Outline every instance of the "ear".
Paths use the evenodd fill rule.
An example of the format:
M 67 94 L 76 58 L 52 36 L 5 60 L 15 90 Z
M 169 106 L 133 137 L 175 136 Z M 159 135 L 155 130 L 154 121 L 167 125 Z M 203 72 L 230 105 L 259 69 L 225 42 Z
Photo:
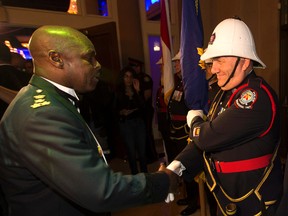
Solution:
M 254 65 L 253 64 L 252 60 L 245 58 L 244 57 L 244 62 L 242 67 L 243 71 L 248 70 L 246 69 L 252 65 L 250 64 Z
M 64 64 L 64 63 L 60 55 L 61 54 L 53 50 L 52 50 L 50 51 L 49 52 L 49 59 L 51 63 L 52 64 L 58 68 L 62 69 Z

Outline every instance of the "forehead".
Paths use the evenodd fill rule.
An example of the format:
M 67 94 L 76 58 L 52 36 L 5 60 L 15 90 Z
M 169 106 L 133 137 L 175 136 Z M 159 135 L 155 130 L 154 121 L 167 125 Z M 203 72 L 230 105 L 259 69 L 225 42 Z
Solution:
M 132 76 L 133 75 L 131 71 L 126 71 L 124 74 L 124 76 Z
M 213 63 L 214 61 L 225 62 L 230 62 L 235 60 L 236 59 L 238 58 L 234 56 L 220 56 L 222 57 L 218 57 L 212 58 Z

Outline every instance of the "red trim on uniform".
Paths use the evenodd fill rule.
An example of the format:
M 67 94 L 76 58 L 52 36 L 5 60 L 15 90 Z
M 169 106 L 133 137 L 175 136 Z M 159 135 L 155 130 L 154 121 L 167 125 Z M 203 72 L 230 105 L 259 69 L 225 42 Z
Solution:
M 264 89 L 267 94 L 269 98 L 271 103 L 272 115 L 272 117 L 269 126 L 259 137 L 262 137 L 267 134 L 270 130 L 274 122 L 274 121 L 276 114 L 276 105 L 272 95 L 268 88 L 264 85 L 263 85 L 261 81 L 260 87 Z M 229 108 L 231 104 L 231 102 L 234 98 L 237 93 L 244 88 L 250 85 L 247 83 L 241 86 L 235 91 L 234 92 L 231 96 L 227 104 L 228 106 Z
M 234 98 L 237 93 L 244 88 L 248 86 L 248 83 L 245 84 L 241 86 L 237 89 L 236 89 L 232 95 L 231 95 L 229 100 L 227 104 L 228 108 L 229 107 L 231 106 L 231 102 Z
M 251 159 L 237 161 L 229 162 L 224 162 L 216 161 L 214 162 L 215 166 L 217 172 L 222 173 L 230 173 L 243 172 L 250 171 L 263 168 L 269 165 L 270 162 L 273 155 L 274 154 L 268 154 L 263 156 Z
M 171 115 L 171 120 L 180 121 L 186 121 L 186 116 L 184 115 Z
M 272 108 L 272 118 L 269 126 L 266 131 L 262 133 L 259 137 L 262 137 L 267 134 L 270 130 L 273 124 L 276 114 L 276 105 L 272 95 L 266 86 L 265 86 L 261 84 L 261 87 L 265 90 L 268 95 L 271 102 Z

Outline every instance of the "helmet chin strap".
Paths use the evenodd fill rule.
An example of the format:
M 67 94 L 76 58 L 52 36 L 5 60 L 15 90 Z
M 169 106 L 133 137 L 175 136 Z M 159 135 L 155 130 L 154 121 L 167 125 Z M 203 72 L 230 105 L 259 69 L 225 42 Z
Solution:
M 237 67 L 239 63 L 240 59 L 240 57 L 237 57 L 237 60 L 235 64 L 232 72 L 225 83 L 221 86 L 220 87 L 220 88 L 225 87 L 234 75 Z

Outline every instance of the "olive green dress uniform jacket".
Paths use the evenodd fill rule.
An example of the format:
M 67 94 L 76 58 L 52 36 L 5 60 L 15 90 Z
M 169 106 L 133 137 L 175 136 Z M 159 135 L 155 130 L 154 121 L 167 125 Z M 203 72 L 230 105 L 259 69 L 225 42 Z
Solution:
M 147 174 L 140 174 L 133 176 L 127 176 L 111 171 L 104 162 L 98 151 L 96 142 L 86 123 L 71 102 L 60 95 L 52 84 L 38 76 L 34 75 L 31 79 L 29 85 L 21 89 L 6 111 L 0 123 L 0 182 L 6 197 L 9 207 L 10 215 L 16 216 L 67 216 L 98 215 L 94 212 L 102 212 L 113 211 L 134 206 L 162 201 L 167 197 L 169 185 L 169 178 L 165 173 Z

